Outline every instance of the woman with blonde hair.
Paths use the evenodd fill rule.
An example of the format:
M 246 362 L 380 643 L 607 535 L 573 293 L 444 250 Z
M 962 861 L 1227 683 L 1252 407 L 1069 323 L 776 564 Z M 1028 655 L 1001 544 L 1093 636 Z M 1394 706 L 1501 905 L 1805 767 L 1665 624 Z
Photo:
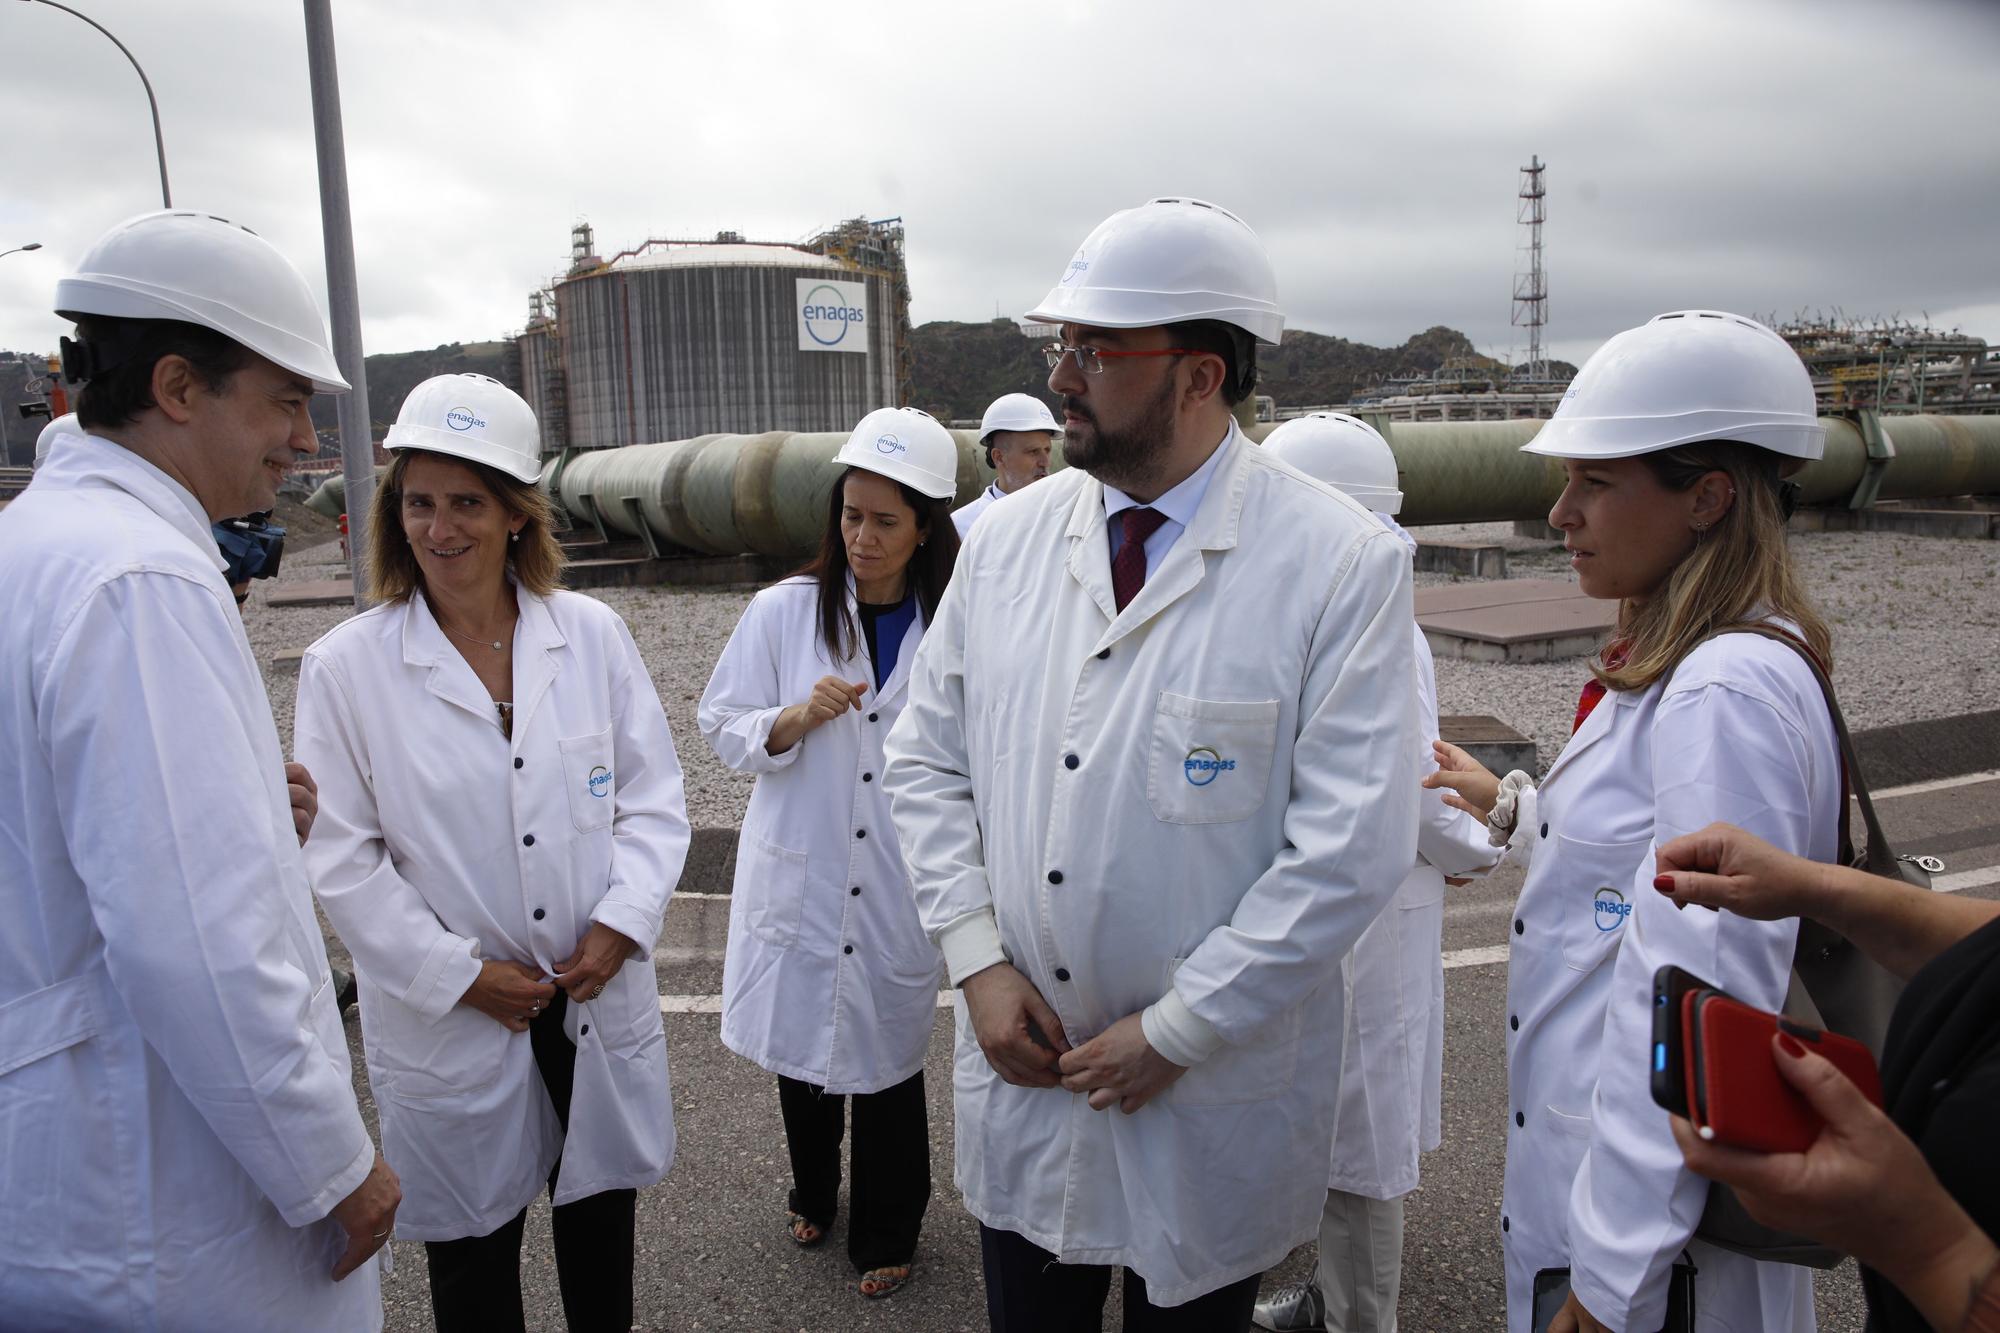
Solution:
M 1784 536 L 1790 491 L 1783 477 L 1824 450 L 1809 374 L 1789 346 L 1762 324 L 1714 311 L 1665 314 L 1609 340 L 1578 374 L 1558 412 L 1526 449 L 1562 461 L 1566 484 L 1552 512 L 1586 595 L 1620 601 L 1617 635 L 1592 665 L 1570 741 L 1537 788 L 1519 771 L 1500 780 L 1454 747 L 1439 745 L 1441 767 L 1424 785 L 1447 788 L 1529 867 L 1511 925 L 1508 1010 L 1508 1149 L 1502 1215 L 1510 1330 L 1812 1329 L 1815 1316 L 1808 1270 L 1750 1259 L 1694 1239 L 1708 1183 L 1688 1170 L 1650 1090 L 1652 978 L 1657 967 L 1672 963 L 1756 1007 L 1784 1007 L 1799 923 L 1680 912 L 1650 888 L 1658 844 L 1725 819 L 1799 856 L 1830 862 L 1840 841 L 1843 779 L 1832 721 L 1806 654 L 1830 669 L 1829 633 L 1807 598 Z
M 319 781 L 320 813 L 305 854 L 320 902 L 355 958 L 369 1077 L 379 1110 L 383 1152 L 404 1183 L 401 1235 L 426 1242 L 433 1311 L 439 1330 L 523 1329 L 519 1272 L 525 1210 L 544 1187 L 553 1195 L 553 1243 L 565 1315 L 571 1330 L 631 1327 L 636 1190 L 664 1177 L 674 1150 L 669 1074 L 652 952 L 689 843 L 680 769 L 660 700 L 622 620 L 600 601 L 560 590 L 562 559 L 540 473 L 536 418 L 519 396 L 481 375 L 444 375 L 416 387 L 385 441 L 395 456 L 371 507 L 368 572 L 375 605 L 309 647 L 300 671 L 296 752 Z

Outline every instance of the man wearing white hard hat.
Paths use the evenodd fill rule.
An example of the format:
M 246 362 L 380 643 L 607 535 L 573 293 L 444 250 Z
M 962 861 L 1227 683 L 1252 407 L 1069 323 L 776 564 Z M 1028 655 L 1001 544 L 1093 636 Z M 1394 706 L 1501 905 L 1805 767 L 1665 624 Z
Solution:
M 1416 864 L 1403 875 L 1391 902 L 1340 963 L 1347 1001 L 1338 1121 L 1319 1237 L 1316 1277 L 1279 1291 L 1259 1303 L 1252 1324 L 1281 1333 L 1335 1328 L 1343 1333 L 1392 1333 L 1397 1326 L 1405 1196 L 1418 1187 L 1420 1155 L 1439 1147 L 1443 1028 L 1442 930 L 1446 879 L 1486 870 L 1498 859 L 1479 820 L 1427 794 L 1418 811 Z M 1346 413 L 1320 412 L 1281 424 L 1264 439 L 1265 451 L 1358 501 L 1413 552 L 1416 543 L 1395 521 L 1403 500 L 1394 452 L 1374 427 Z M 1414 619 L 1409 625 L 1416 668 L 1413 684 L 1419 717 L 1418 773 L 1437 768 L 1431 743 L 1439 729 L 1433 656 Z
M 1007 519 L 975 527 L 919 660 L 886 775 L 921 915 L 960 991 L 956 1055 L 957 1183 L 981 1225 L 990 1321 L 999 1330 L 1096 1328 L 1114 1265 L 1125 1266 L 1128 1330 L 1243 1328 L 1262 1272 L 1317 1230 L 1339 1081 L 1343 1003 L 1337 964 L 1383 907 L 1416 855 L 1411 562 L 1367 510 L 1265 455 L 1238 431 L 1230 411 L 1255 385 L 1255 344 L 1276 344 L 1282 325 L 1272 267 L 1255 233 L 1231 212 L 1194 199 L 1158 199 L 1115 214 L 1091 233 L 1031 319 L 1059 326 L 1049 386 L 1062 400 L 1068 470 L 1007 501 Z
M 520 1274 L 525 1210 L 546 1189 L 565 1319 L 571 1329 L 628 1329 L 633 1321 L 635 1192 L 665 1177 L 676 1141 L 653 951 L 690 842 L 680 767 L 659 696 L 622 618 L 599 600 L 559 589 L 563 558 L 542 476 L 537 419 L 521 397 L 485 375 L 457 374 L 430 378 L 411 390 L 384 442 L 393 460 L 373 496 L 367 565 L 375 606 L 314 642 L 300 662 L 297 753 L 320 781 L 320 818 L 305 852 L 317 895 L 355 960 L 369 1077 L 380 1115 L 384 1154 L 405 1182 L 401 1234 L 425 1243 L 434 1322 L 440 1331 L 523 1328 Z
M 988 406 L 981 422 L 979 444 L 996 476 L 981 495 L 953 513 L 953 521 L 962 539 L 985 509 L 1004 495 L 1014 493 L 1047 476 L 1055 437 L 1061 431 L 1045 403 L 1029 394 L 1015 393 L 1001 396 Z
M 77 412 L 86 436 L 60 441 L 25 494 L 0 515 L 0 682 L 0 914 L 0 1143 L 0 1309 L 9 1328 L 378 1329 L 382 1319 L 375 1252 L 387 1241 L 401 1194 L 363 1128 L 324 946 L 310 897 L 273 717 L 210 530 L 214 520 L 270 508 L 288 466 L 318 449 L 307 408 L 315 392 L 345 392 L 320 314 L 300 273 L 250 230 L 210 214 L 174 210 L 135 217 L 101 237 L 57 288 L 55 310 L 78 324 L 80 343 L 65 339 L 64 372 L 85 380 Z
M 837 1215 L 843 1129 L 852 1116 L 847 1252 L 863 1299 L 886 1298 L 908 1281 L 930 1190 L 929 1134 L 922 1068 L 935 1022 L 941 968 L 917 914 L 882 782 L 884 739 L 904 709 L 914 661 L 952 575 L 959 540 L 947 516 L 957 488 L 958 448 L 949 431 L 921 410 L 885 407 L 865 416 L 839 452 L 818 554 L 804 570 L 756 594 L 726 647 L 700 702 L 700 729 L 720 760 L 757 778 L 739 838 L 723 984 L 722 1040 L 776 1078 L 792 1174 L 785 1219 L 793 1243 L 807 1249 L 823 1244 Z

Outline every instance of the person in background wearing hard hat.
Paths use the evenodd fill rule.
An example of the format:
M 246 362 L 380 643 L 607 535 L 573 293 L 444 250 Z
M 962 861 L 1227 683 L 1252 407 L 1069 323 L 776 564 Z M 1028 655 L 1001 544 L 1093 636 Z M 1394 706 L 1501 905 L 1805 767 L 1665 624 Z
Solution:
M 1016 393 L 1004 395 L 990 404 L 982 418 L 979 441 L 988 465 L 997 473 L 994 480 L 979 497 L 954 512 L 952 518 L 961 540 L 983 511 L 1002 496 L 1016 492 L 1048 476 L 1054 440 L 1060 429 L 1045 403 L 1031 395 Z
M 1442 936 L 1445 884 L 1490 868 L 1497 858 L 1480 821 L 1433 796 L 1422 801 L 1417 824 L 1417 859 L 1397 887 L 1393 900 L 1340 963 L 1347 1002 L 1338 1117 L 1328 1189 L 1320 1222 L 1316 1278 L 1284 1289 L 1257 1305 L 1253 1325 L 1283 1333 L 1334 1328 L 1342 1333 L 1391 1333 L 1397 1327 L 1405 1196 L 1418 1187 L 1420 1155 L 1439 1147 L 1444 995 Z M 1386 440 L 1371 426 L 1347 414 L 1324 412 L 1286 422 L 1265 437 L 1265 451 L 1356 500 L 1414 553 L 1416 542 L 1393 519 L 1402 503 L 1396 460 Z M 1411 628 L 1420 734 L 1416 771 L 1424 774 L 1437 768 L 1431 743 L 1439 728 L 1433 655 L 1414 619 Z
M 1784 1009 L 1799 923 L 1677 911 L 1651 887 L 1657 847 L 1722 819 L 1816 862 L 1836 859 L 1844 804 L 1841 756 L 1824 696 L 1804 653 L 1830 669 L 1830 634 L 1811 604 L 1786 542 L 1787 472 L 1821 456 L 1825 442 L 1808 373 L 1791 348 L 1768 328 L 1733 314 L 1687 310 L 1659 316 L 1606 342 L 1578 373 L 1556 414 L 1524 449 L 1562 461 L 1568 482 L 1552 510 L 1586 595 L 1621 601 L 1617 635 L 1591 666 L 1571 740 L 1537 788 L 1519 771 L 1501 781 L 1454 747 L 1439 745 L 1442 768 L 1423 780 L 1492 825 L 1490 837 L 1530 862 L 1515 912 L 1509 969 L 1509 1129 L 1502 1216 L 1511 1333 L 1530 1333 L 1537 1289 L 1567 1299 L 1550 1326 L 1557 1332 L 1703 1327 L 1806 1333 L 1815 1326 L 1810 1270 L 1728 1252 L 1695 1238 L 1708 1183 L 1688 1170 L 1650 1091 L 1652 990 L 1657 968 L 1676 964 L 1755 1008 Z M 1770 627 L 1782 640 L 1730 629 Z
M 996 1331 L 1097 1329 L 1114 1265 L 1124 1265 L 1126 1330 L 1243 1329 L 1252 1314 L 1260 1274 L 1317 1229 L 1340 1078 L 1343 1002 L 1337 967 L 1415 861 L 1417 791 L 1410 558 L 1366 510 L 1250 446 L 1230 414 L 1255 384 L 1254 343 L 1276 344 L 1282 325 L 1274 275 L 1259 238 L 1233 213 L 1193 199 L 1160 199 L 1115 214 L 1091 233 L 1032 318 L 1058 326 L 1049 387 L 1062 398 L 1068 470 L 1007 501 L 1008 519 L 976 526 L 920 655 L 885 773 L 921 916 L 963 997 L 956 1016 L 957 1182 L 980 1224 L 989 1316 Z
M 945 427 L 917 409 L 886 407 L 862 418 L 835 460 L 846 468 L 832 487 L 819 554 L 803 571 L 756 594 L 720 658 L 700 703 L 698 724 L 723 763 L 758 777 L 740 832 L 724 971 L 722 1041 L 777 1077 L 793 1175 L 787 1225 L 801 1248 L 823 1243 L 836 1215 L 845 1101 L 853 1105 L 848 1253 L 865 1297 L 887 1297 L 907 1281 L 930 1191 L 929 1138 L 922 1068 L 934 1022 L 941 976 L 938 959 L 918 919 L 881 780 L 884 738 L 902 711 L 914 660 L 950 579 L 960 543 L 948 517 L 957 477 L 957 445 Z
M 689 844 L 681 770 L 658 695 L 623 620 L 600 601 L 559 589 L 563 558 L 540 477 L 538 424 L 524 400 L 485 375 L 438 375 L 411 390 L 384 442 L 394 459 L 375 491 L 368 530 L 372 608 L 321 637 L 302 657 L 297 710 L 297 753 L 320 780 L 321 819 L 306 853 L 317 895 L 355 960 L 370 1082 L 378 1103 L 385 1154 L 405 1178 L 404 1235 L 425 1241 L 432 1306 L 440 1333 L 523 1329 L 519 1256 L 527 1207 L 545 1187 L 552 1196 L 553 1249 L 569 1329 L 626 1331 L 633 1322 L 635 1191 L 665 1177 L 675 1146 L 668 1064 L 652 953 Z
M 68 413 L 52 419 L 43 427 L 37 438 L 32 467 L 37 473 L 51 454 L 66 439 L 81 439 L 87 432 L 79 425 L 76 413 Z
M 131 219 L 101 237 L 57 288 L 56 312 L 77 322 L 80 342 L 64 339 L 66 372 L 86 380 L 77 413 L 86 436 L 61 439 L 33 483 L 0 517 L 0 815 L 0 1136 L 0 1324 L 23 1330 L 125 1327 L 334 1330 L 381 1328 L 377 1251 L 390 1236 L 401 1191 L 364 1131 L 268 699 L 227 586 L 210 523 L 271 506 L 287 468 L 318 448 L 306 409 L 315 392 L 345 392 L 321 316 L 300 273 L 250 230 L 210 214 L 168 210 Z

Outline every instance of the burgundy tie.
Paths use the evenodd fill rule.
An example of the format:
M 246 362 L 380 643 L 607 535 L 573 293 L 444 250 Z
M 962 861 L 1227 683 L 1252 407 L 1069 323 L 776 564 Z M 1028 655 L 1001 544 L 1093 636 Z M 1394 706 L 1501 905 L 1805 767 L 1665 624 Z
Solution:
M 1165 515 L 1151 508 L 1135 507 L 1122 511 L 1123 540 L 1112 561 L 1113 588 L 1117 609 L 1122 612 L 1146 581 L 1146 564 L 1145 541 L 1167 520 Z

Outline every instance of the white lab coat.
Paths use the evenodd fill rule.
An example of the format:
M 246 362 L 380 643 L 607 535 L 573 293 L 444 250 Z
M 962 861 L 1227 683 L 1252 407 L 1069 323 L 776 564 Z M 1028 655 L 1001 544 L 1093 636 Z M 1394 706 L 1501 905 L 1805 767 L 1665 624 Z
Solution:
M 1686 1247 L 1697 1269 L 1698 1328 L 1713 1330 L 1810 1331 L 1814 1316 L 1809 1269 L 1756 1262 L 1688 1239 L 1705 1203 L 1708 1182 L 1688 1171 L 1648 1083 L 1653 972 L 1671 962 L 1757 1007 L 1782 1009 L 1796 937 L 1796 921 L 1760 922 L 1727 913 L 1677 910 L 1651 887 L 1658 845 L 1723 819 L 1797 855 L 1830 861 L 1836 849 L 1841 783 L 1838 749 L 1822 695 L 1810 671 L 1791 648 L 1753 635 L 1729 635 L 1706 642 L 1684 660 L 1667 685 L 1605 696 L 1519 811 L 1513 848 L 1531 859 L 1513 923 L 1509 969 L 1509 1147 L 1502 1205 L 1510 1331 L 1528 1330 L 1533 1278 L 1540 1269 L 1569 1266 L 1578 1299 L 1603 1323 L 1619 1329 L 1657 1329 L 1664 1319 L 1667 1271 Z
M 1439 1146 L 1444 986 L 1441 948 L 1446 875 L 1463 876 L 1491 868 L 1499 855 L 1486 836 L 1484 823 L 1427 792 L 1420 798 L 1416 864 L 1403 879 L 1389 905 L 1361 937 L 1343 963 L 1347 1005 L 1338 1118 L 1328 1188 L 1382 1200 L 1398 1198 L 1419 1186 L 1419 1156 Z M 1431 742 L 1439 730 L 1433 658 L 1422 631 L 1413 625 L 1420 744 L 1417 769 L 1420 778 L 1437 768 Z
M 969 532 L 973 524 L 982 513 L 1005 494 L 998 488 L 997 481 L 988 485 L 982 493 L 971 502 L 952 512 L 951 517 L 961 541 Z
M 306 851 L 316 893 L 355 959 L 370 1081 L 377 1099 L 385 1156 L 403 1180 L 399 1235 L 432 1242 L 488 1234 L 522 1210 L 544 1186 L 560 1152 L 556 1204 L 660 1181 L 672 1163 L 675 1140 L 665 1042 L 652 953 L 689 844 L 680 767 L 660 701 L 622 619 L 599 601 L 569 592 L 540 597 L 521 590 L 514 642 L 513 739 L 506 738 L 487 690 L 439 627 L 422 595 L 374 608 L 330 631 L 308 649 L 301 664 L 295 750 L 320 783 L 320 813 Z M 566 1142 L 537 1073 L 529 1037 L 458 1001 L 486 960 L 517 960 L 550 975 L 596 921 L 618 930 L 640 947 L 595 1000 L 569 1004 L 565 1030 L 578 1049 Z
M 955 1059 L 956 1181 L 974 1215 L 1077 1264 L 1124 1264 L 1144 1277 L 1154 1303 L 1175 1306 L 1271 1266 L 1318 1228 L 1338 1084 L 1343 1006 L 1338 965 L 1415 860 L 1416 792 L 1409 558 L 1364 509 L 1256 449 L 1232 427 L 1193 519 L 1122 614 L 1114 607 L 1103 485 L 1081 470 L 1059 473 L 1008 499 L 1008 521 L 975 527 L 919 657 L 905 714 L 890 738 L 887 782 L 925 928 L 939 941 L 954 983 L 1005 958 L 1037 985 L 1076 1046 L 1136 1012 L 1153 1047 L 1189 1071 L 1136 1115 L 1091 1110 L 1082 1095 L 1006 1085 L 981 1053 L 960 1005 Z
M 920 610 L 900 642 L 895 669 L 879 691 L 865 641 L 850 660 L 831 661 L 819 637 L 816 580 L 795 577 L 758 592 L 723 651 L 700 704 L 698 725 L 725 765 L 758 776 L 740 833 L 724 970 L 722 1038 L 727 1047 L 769 1071 L 840 1093 L 873 1093 L 901 1083 L 921 1069 L 935 1021 L 943 968 L 917 917 L 883 786 L 883 741 L 903 708 L 924 625 Z M 764 749 L 780 711 L 809 697 L 814 684 L 827 675 L 870 684 L 861 708 L 814 729 L 781 755 Z
M 346 1239 L 327 1213 L 364 1180 L 375 1159 L 353 1092 L 347 1049 L 294 829 L 272 714 L 204 513 L 188 491 L 122 447 L 97 437 L 64 441 L 0 525 L 0 919 L 0 1310 L 7 1329 L 358 1330 L 382 1325 L 376 1261 L 335 1285 L 328 1275 Z

